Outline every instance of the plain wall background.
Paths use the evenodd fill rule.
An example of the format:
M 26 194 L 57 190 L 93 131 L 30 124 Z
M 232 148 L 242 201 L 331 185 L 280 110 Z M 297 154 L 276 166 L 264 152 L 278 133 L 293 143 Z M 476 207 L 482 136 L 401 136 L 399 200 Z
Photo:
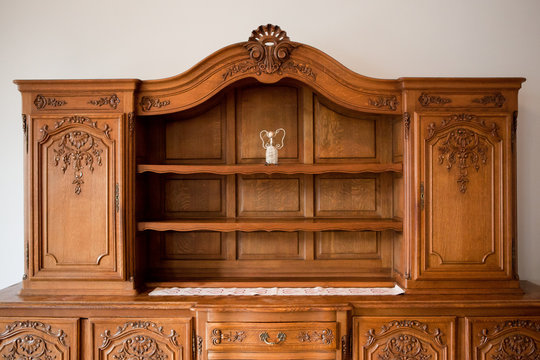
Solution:
M 0 166 L 0 288 L 20 281 L 23 274 L 23 142 L 20 95 L 12 79 L 127 78 L 153 79 L 172 76 L 185 71 L 211 53 L 229 44 L 247 40 L 252 30 L 261 24 L 271 23 L 280 25 L 293 41 L 309 44 L 327 53 L 354 71 L 367 76 L 385 78 L 424 76 L 478 77 L 518 76 L 527 78 L 520 93 L 518 128 L 518 204 L 519 270 L 520 278 L 540 283 L 540 239 L 537 231 L 540 227 L 540 160 L 540 0 L 399 0 L 343 1 L 339 0 L 262 2 L 258 1 L 102 0 L 0 0 Z

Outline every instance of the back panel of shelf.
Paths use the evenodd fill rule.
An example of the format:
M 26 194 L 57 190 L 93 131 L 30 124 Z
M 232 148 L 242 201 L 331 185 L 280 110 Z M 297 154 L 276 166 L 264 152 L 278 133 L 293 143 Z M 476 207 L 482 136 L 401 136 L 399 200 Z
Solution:
M 162 231 L 140 231 L 138 237 L 148 282 L 244 278 L 329 279 L 390 279 L 400 258 L 394 238 L 400 234 L 402 213 L 401 149 L 399 136 L 400 124 L 396 116 L 356 113 L 335 106 L 307 88 L 289 82 L 275 85 L 252 85 L 226 90 L 197 108 L 179 113 L 139 118 L 137 124 L 137 219 L 140 229 L 158 229 Z M 283 128 L 286 132 L 283 149 L 279 150 L 279 163 L 288 169 L 282 173 L 272 170 L 259 173 L 266 158 L 258 132 Z M 196 221 L 204 223 L 217 231 L 193 227 Z M 285 224 L 286 231 L 269 231 L 280 223 Z M 342 218 L 341 227 L 332 228 L 330 218 L 337 223 Z M 234 227 L 220 226 L 233 220 Z M 305 225 L 312 218 L 316 225 Z M 321 225 L 324 231 L 312 231 Z

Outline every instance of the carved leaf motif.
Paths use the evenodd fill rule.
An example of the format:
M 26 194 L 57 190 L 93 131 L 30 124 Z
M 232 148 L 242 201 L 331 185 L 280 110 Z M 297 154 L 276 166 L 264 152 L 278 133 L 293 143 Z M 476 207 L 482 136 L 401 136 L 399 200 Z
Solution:
M 447 136 L 443 139 L 441 146 L 439 146 L 439 164 L 445 164 L 449 172 L 457 161 L 459 172 L 457 181 L 461 193 L 465 193 L 467 189 L 467 185 L 469 181 L 469 177 L 468 168 L 473 167 L 477 172 L 480 168 L 480 162 L 485 165 L 487 161 L 487 147 L 482 137 L 474 131 L 464 128 L 458 128 L 449 132 Z
M 471 101 L 474 103 L 478 103 L 484 105 L 488 105 L 492 103 L 493 103 L 495 107 L 502 107 L 506 99 L 500 92 L 498 92 L 492 95 L 487 95 L 480 98 L 476 98 Z
M 47 97 L 38 94 L 34 100 L 34 104 L 38 110 L 44 109 L 47 106 L 59 107 L 64 105 L 68 103 L 64 100 L 59 100 L 55 98 Z
M 437 328 L 431 332 L 428 325 L 428 324 L 415 320 L 395 320 L 383 325 L 382 325 L 379 333 L 377 334 L 375 329 L 369 329 L 367 335 L 367 341 L 366 346 L 370 346 L 379 338 L 383 336 L 388 332 L 393 329 L 408 328 L 416 330 L 421 332 L 433 338 L 436 343 L 441 346 L 443 345 L 441 329 Z
M 432 358 L 432 355 L 427 353 L 427 350 L 421 341 L 417 337 L 406 334 L 402 334 L 391 338 L 386 342 L 381 354 L 378 355 L 379 360 L 428 360 Z
M 376 98 L 370 98 L 368 101 L 369 105 L 379 108 L 383 107 L 387 107 L 388 109 L 393 111 L 397 109 L 397 105 L 399 105 L 399 101 L 398 101 L 396 96 L 379 96 Z
M 6 352 L 2 354 L 2 358 L 6 360 L 53 360 L 57 358 L 53 353 L 53 351 L 49 349 L 48 344 L 43 338 L 32 334 L 28 334 L 15 339 L 6 350 Z
M 334 335 L 331 329 L 325 329 L 321 331 L 303 331 L 299 333 L 298 338 L 300 342 L 308 342 L 315 343 L 319 342 L 323 344 L 331 344 L 334 339 Z
M 60 329 L 57 331 L 53 331 L 52 326 L 39 321 L 33 321 L 28 320 L 24 321 L 16 321 L 10 324 L 6 325 L 5 331 L 0 334 L 0 340 L 6 339 L 13 335 L 14 333 L 24 329 L 31 329 L 42 332 L 51 336 L 55 337 L 61 345 L 66 346 L 65 338 L 67 337 L 66 333 Z
M 139 104 L 141 107 L 142 111 L 150 111 L 153 107 L 158 108 L 164 107 L 168 105 L 170 105 L 170 100 L 162 100 L 158 98 L 149 96 L 143 96 Z
M 81 185 L 84 184 L 83 175 L 83 170 L 85 166 L 92 172 L 94 171 L 94 162 L 101 166 L 102 164 L 102 159 L 101 157 L 103 150 L 99 148 L 98 144 L 95 138 L 87 132 L 81 131 L 71 131 L 62 136 L 60 143 L 57 148 L 53 150 L 55 154 L 54 161 L 56 166 L 62 163 L 61 168 L 64 173 L 73 163 L 74 177 L 73 183 L 75 186 L 75 194 L 79 195 L 81 192 Z
M 136 330 L 143 330 L 148 331 L 161 337 L 168 339 L 169 342 L 176 347 L 180 347 L 178 340 L 178 335 L 175 330 L 171 330 L 169 335 L 166 335 L 162 326 L 150 321 L 136 320 L 138 321 L 129 321 L 118 327 L 115 334 L 111 334 L 111 330 L 106 330 L 101 335 L 103 339 L 103 342 L 99 348 L 103 350 L 109 346 L 113 341 L 126 335 L 128 332 Z
M 105 105 L 109 105 L 111 108 L 116 109 L 120 101 L 116 94 L 114 94 L 108 97 L 102 97 L 96 100 L 90 100 L 88 103 L 92 105 L 98 106 L 100 107 Z
M 142 335 L 136 335 L 127 339 L 123 342 L 122 346 L 114 357 L 115 360 L 164 360 L 169 358 L 159 347 L 156 341 L 150 337 Z
M 494 355 L 492 357 L 493 360 L 540 360 L 540 353 L 538 350 L 538 346 L 535 341 L 535 340 L 527 336 L 519 334 L 515 334 L 507 337 L 502 340 Z
M 212 330 L 212 342 L 214 345 L 218 345 L 222 343 L 224 341 L 232 343 L 241 343 L 246 337 L 245 332 L 243 331 L 230 331 L 227 333 L 222 332 L 220 329 L 217 328 Z
M 442 105 L 453 102 L 450 98 L 443 97 L 438 95 L 432 95 L 425 93 L 421 93 L 420 98 L 419 96 L 418 100 L 421 106 L 426 107 L 430 106 L 432 104 Z

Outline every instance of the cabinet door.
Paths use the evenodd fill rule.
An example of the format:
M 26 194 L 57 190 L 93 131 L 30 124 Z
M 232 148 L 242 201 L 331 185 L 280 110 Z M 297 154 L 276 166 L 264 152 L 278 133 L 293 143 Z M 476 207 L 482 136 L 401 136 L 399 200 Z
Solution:
M 466 321 L 467 336 L 466 334 L 467 354 L 467 360 L 511 360 L 518 359 L 522 360 L 535 359 L 540 359 L 540 317 L 513 318 L 491 317 L 483 318 L 467 318 Z
M 30 191 L 33 207 L 31 228 L 32 238 L 30 272 L 30 279 L 86 279 L 109 280 L 120 279 L 123 273 L 120 219 L 119 213 L 120 187 L 119 176 L 122 172 L 121 147 L 122 114 L 105 115 L 43 116 L 32 118 L 32 134 L 33 144 L 31 158 L 34 176 L 32 180 L 33 187 Z
M 31 319 L 0 318 L 0 358 L 9 360 L 13 359 L 44 360 L 52 359 L 59 360 L 78 360 L 78 319 L 53 319 L 49 318 Z
M 159 319 L 146 319 L 142 320 L 125 318 L 111 319 L 94 318 L 89 320 L 91 328 L 90 332 L 92 340 L 92 359 L 109 360 L 126 359 L 155 360 L 160 359 L 175 360 L 190 359 L 191 318 Z
M 486 114 L 467 114 L 431 113 L 417 115 L 420 128 L 418 141 L 420 158 L 420 190 L 419 208 L 421 212 L 420 279 L 511 279 L 512 214 L 511 169 L 511 117 L 506 115 Z
M 355 340 L 353 344 L 353 359 L 360 360 L 389 360 L 393 359 L 422 360 L 449 360 L 454 359 L 454 347 L 455 317 L 419 317 L 408 319 L 391 317 L 354 317 L 353 332 Z

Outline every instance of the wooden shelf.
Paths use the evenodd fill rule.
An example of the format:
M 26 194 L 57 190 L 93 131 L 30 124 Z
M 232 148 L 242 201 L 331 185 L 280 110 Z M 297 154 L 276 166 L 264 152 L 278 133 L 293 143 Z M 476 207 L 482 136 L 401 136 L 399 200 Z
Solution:
M 176 220 L 148 221 L 138 222 L 137 227 L 139 231 L 149 230 L 162 231 L 214 231 L 225 232 L 242 231 L 246 232 L 261 231 L 330 231 L 334 230 L 353 231 L 380 231 L 387 230 L 402 231 L 403 227 L 402 221 L 393 219 L 353 219 L 319 218 L 295 219 L 273 218 L 223 218 L 213 219 L 188 219 Z
M 189 174 L 202 173 L 225 175 L 242 174 L 311 174 L 334 173 L 374 173 L 391 172 L 402 173 L 403 168 L 402 163 L 388 163 L 380 164 L 376 163 L 356 164 L 345 163 L 343 164 L 283 164 L 271 166 L 267 166 L 263 164 L 245 164 L 223 165 L 173 165 L 151 164 L 140 164 L 136 167 L 138 173 L 150 172 L 157 173 Z

